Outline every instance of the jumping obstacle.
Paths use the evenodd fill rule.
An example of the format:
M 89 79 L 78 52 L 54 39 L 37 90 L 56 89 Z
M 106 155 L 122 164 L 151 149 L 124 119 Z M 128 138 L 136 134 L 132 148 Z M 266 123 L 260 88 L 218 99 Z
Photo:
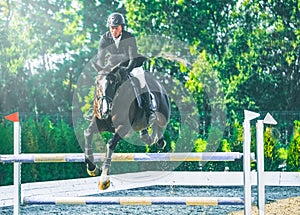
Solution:
M 252 201 L 251 194 L 251 190 L 250 163 L 253 158 L 250 151 L 251 136 L 250 125 L 251 120 L 257 118 L 259 114 L 245 110 L 245 119 L 243 124 L 244 130 L 244 141 L 243 154 L 239 153 L 200 153 L 174 153 L 170 154 L 166 153 L 156 154 L 145 153 L 114 155 L 113 160 L 116 161 L 225 161 L 234 160 L 243 158 L 243 162 L 244 168 L 243 172 L 244 178 L 244 198 L 228 197 L 55 197 L 43 198 L 25 197 L 21 200 L 21 163 L 54 162 L 84 162 L 84 155 L 80 154 L 21 154 L 20 134 L 21 136 L 18 113 L 11 114 L 5 118 L 14 122 L 14 155 L 1 155 L 0 160 L 4 163 L 14 163 L 14 185 L 15 189 L 14 204 L 14 214 L 19 214 L 20 208 L 20 204 L 107 204 L 130 205 L 244 205 L 244 215 L 251 215 L 251 205 Z M 264 173 L 263 160 L 263 124 L 274 124 L 278 123 L 268 113 L 264 120 L 258 120 L 257 125 L 257 151 L 261 150 L 262 152 L 257 154 L 257 161 L 261 163 L 258 167 L 257 171 L 258 189 L 258 201 L 259 215 L 264 214 L 264 206 L 265 202 L 264 195 L 264 188 L 263 177 Z M 105 158 L 100 154 L 97 159 L 101 162 Z
M 92 204 L 111 205 L 178 205 L 197 206 L 201 205 L 202 206 L 235 205 L 244 205 L 244 200 L 240 198 L 234 197 L 173 197 L 167 196 L 165 197 L 52 197 L 45 199 L 38 198 L 32 197 L 26 197 L 23 199 L 23 203 L 29 205 L 54 205 L 63 204 L 74 205 L 79 204 L 88 205 Z
M 243 154 L 238 152 L 204 152 L 202 153 L 191 152 L 187 153 L 116 153 L 112 155 L 112 162 L 126 162 L 135 161 L 146 162 L 161 161 L 170 162 L 181 161 L 179 162 L 188 161 L 234 161 L 242 158 Z M 0 155 L 0 163 L 12 163 L 16 162 L 23 163 L 48 163 L 55 162 L 85 162 L 85 155 L 82 153 L 70 153 L 68 154 L 31 154 L 9 155 Z M 104 162 L 105 158 L 105 153 L 94 153 L 94 162 Z M 253 152 L 251 156 L 252 161 L 256 158 Z

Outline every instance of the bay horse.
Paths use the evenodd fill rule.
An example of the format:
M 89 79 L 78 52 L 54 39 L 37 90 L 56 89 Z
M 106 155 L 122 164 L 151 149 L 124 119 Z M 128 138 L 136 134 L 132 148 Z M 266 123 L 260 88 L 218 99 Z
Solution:
M 112 154 L 117 145 L 118 141 L 132 133 L 140 131 L 140 137 L 143 142 L 148 145 L 156 144 L 159 149 L 164 148 L 166 144 L 163 136 L 163 132 L 170 118 L 170 113 L 171 111 L 169 98 L 163 86 L 148 72 L 143 71 L 145 83 L 140 83 L 144 81 L 132 76 L 124 80 L 117 68 L 112 71 L 104 74 L 99 73 L 96 79 L 95 86 L 94 113 L 90 123 L 86 130 L 84 131 L 85 143 L 85 158 L 87 165 L 87 171 L 90 176 L 97 176 L 101 173 L 100 179 L 98 185 L 101 190 L 107 189 L 110 185 L 110 181 L 109 174 Z M 113 133 L 113 135 L 106 145 L 106 156 L 101 168 L 98 168 L 94 161 L 92 146 L 92 139 L 94 134 L 104 131 L 108 131 Z M 146 88 L 139 88 L 141 92 L 137 92 L 137 88 L 132 85 L 138 85 L 138 84 L 147 86 L 151 93 L 152 100 L 155 106 L 155 111 L 157 119 L 152 125 L 148 123 L 138 95 L 144 93 Z M 105 96 L 106 100 L 111 101 L 109 116 L 106 118 L 101 117 L 102 98 Z M 148 128 L 151 126 L 152 130 L 152 134 L 148 135 Z

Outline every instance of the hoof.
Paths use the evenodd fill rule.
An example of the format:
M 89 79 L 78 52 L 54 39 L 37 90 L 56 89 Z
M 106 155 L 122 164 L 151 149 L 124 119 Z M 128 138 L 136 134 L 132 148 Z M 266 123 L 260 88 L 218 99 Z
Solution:
M 157 144 L 158 149 L 164 149 L 164 148 L 166 145 L 166 143 L 164 139 L 162 138 L 161 138 L 157 141 L 156 145 Z
M 99 182 L 98 181 L 98 186 L 100 190 L 105 190 L 110 187 L 110 178 L 106 176 L 104 177 L 101 176 Z
M 94 170 L 89 170 L 89 169 L 87 166 L 87 171 L 88 175 L 93 177 L 98 176 L 100 175 L 100 171 L 98 167 L 97 169 L 96 165 Z

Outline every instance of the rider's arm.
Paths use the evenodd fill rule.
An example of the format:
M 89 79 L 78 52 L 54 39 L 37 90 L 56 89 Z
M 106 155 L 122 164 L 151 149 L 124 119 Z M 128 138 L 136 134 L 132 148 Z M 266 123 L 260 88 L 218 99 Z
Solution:
M 126 68 L 124 69 L 128 72 L 131 72 L 134 67 L 135 69 L 136 65 L 136 61 L 135 61 L 138 55 L 137 52 L 137 47 L 136 40 L 134 36 L 132 36 L 127 39 L 126 39 L 128 50 L 127 50 L 128 52 L 129 62 Z
M 105 62 L 106 60 L 107 42 L 105 38 L 105 35 L 103 35 L 100 40 L 98 48 L 97 60 L 96 61 L 97 65 L 99 65 L 100 66 L 102 70 L 109 70 L 111 66 Z

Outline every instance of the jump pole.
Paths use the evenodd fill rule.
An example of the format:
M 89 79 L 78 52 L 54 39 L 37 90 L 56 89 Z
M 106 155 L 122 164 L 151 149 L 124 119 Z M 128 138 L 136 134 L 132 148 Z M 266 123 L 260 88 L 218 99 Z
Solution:
M 57 205 L 61 204 L 74 205 L 78 204 L 83 205 L 88 205 L 92 204 L 93 205 L 97 204 L 106 205 L 175 205 L 198 206 L 207 206 L 230 205 L 243 205 L 245 201 L 241 198 L 235 197 L 172 197 L 168 196 L 152 197 L 145 197 L 147 196 L 139 197 L 132 197 L 128 196 L 124 197 L 105 197 L 54 197 L 42 198 L 28 197 L 24 197 L 24 204 L 30 205 L 34 204 L 35 205 Z
M 20 204 L 22 203 L 21 196 L 21 163 L 17 162 L 18 163 L 14 163 L 14 215 L 19 215 L 20 213 Z M 21 130 L 19 120 L 19 113 L 17 112 L 14 113 L 9 115 L 5 117 L 8 120 L 13 122 L 14 124 L 14 156 L 19 156 L 19 155 L 21 152 Z
M 276 125 L 277 123 L 272 116 L 268 113 L 267 114 L 264 119 L 265 120 L 258 120 L 256 124 L 257 146 L 257 179 L 258 205 L 258 209 L 259 215 L 264 215 L 265 213 L 265 193 L 264 172 L 264 124 L 267 124 Z
M 243 126 L 244 130 L 244 134 L 243 139 L 244 137 L 243 156 L 243 166 L 244 172 L 243 170 L 244 182 L 244 202 L 245 200 L 244 207 L 244 215 L 251 215 L 251 205 L 252 203 L 251 198 L 252 200 L 251 193 L 251 174 L 250 176 L 251 170 L 250 166 L 251 162 L 251 157 L 250 153 L 251 147 L 251 136 L 250 121 L 256 118 L 260 115 L 257 113 L 246 110 L 244 112 L 244 121 Z
M 237 152 L 204 152 L 200 153 L 196 152 L 189 152 L 185 153 L 114 153 L 112 156 L 112 162 L 145 162 L 162 161 L 166 162 L 189 161 L 234 161 L 243 157 L 243 153 Z M 85 162 L 85 155 L 82 153 L 50 153 L 45 154 L 41 153 L 37 153 L 35 154 L 20 154 L 16 156 L 14 155 L 0 155 L 0 163 L 12 163 L 16 162 L 23 163 L 51 163 L 80 162 Z M 105 158 L 105 153 L 94 153 L 94 162 L 104 162 Z M 255 154 L 251 152 L 251 159 L 254 160 L 255 158 Z

